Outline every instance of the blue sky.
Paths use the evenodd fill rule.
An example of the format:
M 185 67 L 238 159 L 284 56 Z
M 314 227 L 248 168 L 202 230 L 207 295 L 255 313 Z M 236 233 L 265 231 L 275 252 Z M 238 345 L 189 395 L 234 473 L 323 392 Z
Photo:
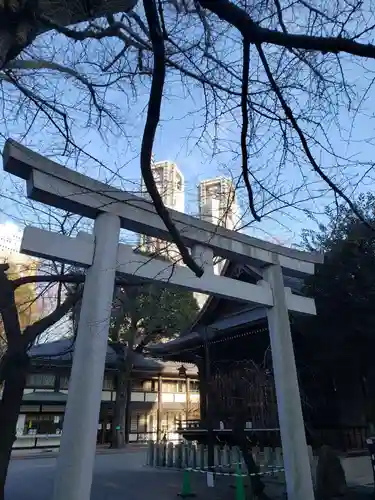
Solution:
M 140 171 L 139 166 L 139 152 L 148 98 L 148 83 L 138 84 L 138 96 L 133 98 L 129 89 L 109 90 L 105 97 L 107 102 L 119 109 L 119 115 L 122 125 L 122 132 L 109 125 L 110 129 L 100 133 L 92 126 L 86 126 L 87 116 L 83 111 L 88 108 L 79 101 L 81 95 L 71 80 L 65 81 L 59 76 L 38 76 L 38 83 L 42 77 L 47 92 L 57 93 L 59 101 L 70 108 L 73 135 L 76 143 L 98 161 L 81 156 L 77 164 L 73 155 L 68 159 L 60 155 L 62 148 L 61 136 L 41 118 L 37 118 L 26 138 L 22 137 L 30 123 L 32 111 L 25 109 L 15 115 L 17 98 L 14 93 L 8 94 L 15 100 L 8 104 L 7 114 L 10 118 L 0 129 L 3 137 L 13 137 L 31 147 L 89 175 L 127 189 L 139 190 Z M 205 138 L 198 146 L 196 142 L 203 120 L 203 96 L 201 88 L 190 88 L 190 95 L 182 87 L 175 77 L 168 79 L 160 124 L 154 147 L 155 160 L 175 160 L 185 177 L 185 203 L 187 212 L 196 213 L 197 185 L 200 180 L 219 175 L 231 175 L 235 178 L 240 174 L 239 144 L 239 127 L 225 116 L 220 121 L 221 146 L 227 150 L 212 157 L 210 144 Z M 357 94 L 349 111 L 343 95 L 338 100 L 336 122 L 328 109 L 326 124 L 324 118 L 324 108 L 316 111 L 317 120 L 324 125 L 328 142 L 342 155 L 351 158 L 350 166 L 343 159 L 339 168 L 335 165 L 330 154 L 317 146 L 313 147 L 313 152 L 319 164 L 351 195 L 355 184 L 367 170 L 369 165 L 355 165 L 360 161 L 371 163 L 374 156 L 374 106 L 371 101 L 372 87 L 367 93 L 367 88 L 373 77 L 374 64 L 365 60 L 354 63 L 344 60 L 343 66 L 349 80 L 355 87 Z M 292 162 L 286 162 L 276 179 L 275 169 L 281 154 L 272 134 L 265 132 L 264 139 L 265 146 L 261 154 L 254 155 L 249 162 L 250 169 L 255 169 L 260 177 L 282 192 L 286 192 L 292 187 L 296 188 L 303 178 L 309 186 L 300 190 L 298 200 L 310 198 L 296 207 L 276 212 L 264 217 L 260 223 L 253 224 L 248 231 L 256 236 L 292 244 L 298 243 L 302 228 L 316 228 L 315 222 L 307 216 L 306 210 L 312 211 L 318 220 L 323 220 L 323 207 L 334 198 L 326 192 L 326 187 L 313 172 L 302 153 Z M 15 204 L 15 199 L 24 202 L 23 194 L 25 190 L 23 183 L 17 183 L 1 172 L 1 184 L 2 204 L 0 212 L 0 221 L 11 218 L 20 223 L 38 223 L 35 212 Z M 356 194 L 371 189 L 373 178 L 370 170 L 356 189 Z M 242 212 L 246 209 L 247 202 L 244 190 L 240 188 L 238 197 Z M 299 96 L 297 109 L 302 109 L 307 96 Z M 321 134 L 306 126 L 306 131 L 317 136 Z M 69 54 L 61 57 L 65 60 L 74 57 Z M 42 215 L 42 224 L 47 221 Z M 360 111 L 354 109 L 360 104 Z M 313 199 L 319 193 L 319 199 Z

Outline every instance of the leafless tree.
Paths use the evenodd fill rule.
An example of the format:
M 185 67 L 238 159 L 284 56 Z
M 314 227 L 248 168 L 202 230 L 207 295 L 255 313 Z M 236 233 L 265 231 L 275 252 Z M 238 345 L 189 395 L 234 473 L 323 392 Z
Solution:
M 69 19 L 51 8 L 50 2 L 7 2 L 2 5 L 2 86 L 8 89 L 8 103 L 22 96 L 23 110 L 27 109 L 28 125 L 37 116 L 38 124 L 53 123 L 57 134 L 64 137 L 65 145 L 59 153 L 88 155 L 74 128 L 72 107 L 76 104 L 88 119 L 87 126 L 97 128 L 103 135 L 116 123 L 117 133 L 126 131 L 124 110 L 130 97 L 145 103 L 143 88 L 149 94 L 148 106 L 140 157 L 143 179 L 157 210 L 171 232 L 185 263 L 197 274 L 201 273 L 184 246 L 157 191 L 150 167 L 154 139 L 161 116 L 161 104 L 177 81 L 188 97 L 198 87 L 201 97 L 189 113 L 200 116 L 187 140 L 220 159 L 221 154 L 230 153 L 240 178 L 238 189 L 248 224 L 277 212 L 295 207 L 305 216 L 307 210 L 319 210 L 313 201 L 331 191 L 333 199 L 342 198 L 359 217 L 364 218 L 352 200 L 352 192 L 366 180 L 372 179 L 372 159 L 357 156 L 355 123 L 365 112 L 373 81 L 371 60 L 375 55 L 372 39 L 375 21 L 372 3 L 343 0 L 337 2 L 296 0 L 231 1 L 175 0 L 145 0 L 130 2 L 125 6 L 94 4 L 88 7 L 78 6 Z M 58 94 L 62 75 L 88 96 L 66 104 Z M 12 39 L 7 30 L 11 19 L 16 21 Z M 76 21 L 86 21 L 73 28 L 67 26 Z M 57 55 L 57 46 L 65 48 L 61 57 Z M 123 101 L 121 105 L 115 104 L 114 94 Z M 115 171 L 113 177 L 124 176 Z M 371 144 L 372 138 L 370 134 L 366 139 Z
M 50 313 L 29 324 L 22 329 L 20 321 L 21 317 L 15 299 L 15 293 L 17 289 L 28 284 L 33 280 L 34 284 L 38 278 L 42 281 L 43 276 L 27 276 L 12 280 L 8 277 L 6 272 L 9 268 L 9 264 L 0 264 L 0 283 L 1 291 L 0 310 L 4 334 L 6 341 L 6 350 L 0 361 L 0 383 L 4 384 L 0 406 L 1 439 L 0 450 L 0 498 L 4 498 L 4 488 L 10 456 L 15 437 L 17 421 L 29 366 L 28 349 L 42 333 L 64 317 L 77 299 L 80 292 L 67 298 Z M 54 281 L 59 280 L 56 276 Z
M 199 277 L 202 273 L 183 243 L 158 192 L 151 168 L 152 152 L 165 101 L 172 96 L 176 86 L 192 105 L 189 114 L 197 118 L 186 138 L 190 148 L 199 147 L 202 154 L 211 155 L 219 163 L 230 158 L 237 178 L 237 192 L 243 207 L 242 225 L 252 224 L 283 210 L 289 215 L 291 206 L 305 217 L 313 208 L 319 215 L 319 206 L 313 201 L 327 195 L 335 201 L 342 199 L 365 224 L 370 224 L 353 201 L 353 193 L 373 178 L 373 155 L 360 155 L 362 147 L 372 148 L 373 134 L 357 130 L 362 118 L 370 130 L 371 118 L 366 118 L 373 85 L 375 11 L 371 1 L 343 0 L 264 0 L 258 1 L 236 0 L 148 0 L 127 2 L 125 7 L 114 2 L 68 6 L 63 13 L 51 1 L 3 0 L 0 4 L 0 80 L 3 116 L 7 119 L 3 135 L 9 135 L 23 122 L 21 137 L 39 145 L 35 130 L 49 136 L 44 146 L 47 153 L 65 157 L 68 164 L 82 170 L 90 164 L 104 171 L 105 181 L 122 185 L 127 173 L 92 155 L 80 132 L 82 128 L 96 130 L 104 145 L 112 133 L 131 145 L 129 125 L 134 117 L 129 111 L 134 104 L 147 107 L 142 141 L 139 145 L 142 177 L 157 211 L 169 230 L 185 264 Z M 54 220 L 37 206 L 37 212 L 42 219 Z

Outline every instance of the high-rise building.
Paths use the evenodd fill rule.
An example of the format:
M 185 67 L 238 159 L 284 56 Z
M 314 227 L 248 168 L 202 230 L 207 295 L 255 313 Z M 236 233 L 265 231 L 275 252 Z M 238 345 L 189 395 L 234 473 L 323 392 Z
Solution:
M 218 225 L 233 230 L 237 227 L 239 218 L 238 215 L 238 207 L 236 201 L 235 187 L 230 179 L 222 177 L 204 180 L 198 185 L 199 213 L 201 218 L 215 225 Z
M 19 253 L 21 244 L 22 236 L 22 232 L 15 224 L 7 222 L 7 223 L 0 224 L 0 256 Z
M 205 220 L 215 225 L 221 226 L 234 231 L 238 227 L 239 217 L 239 212 L 236 200 L 235 186 L 231 180 L 223 177 L 218 177 L 201 181 L 198 187 L 199 213 L 201 219 Z M 198 306 L 202 308 L 208 297 L 208 295 L 200 293 L 194 293 Z M 226 261 L 221 260 L 214 265 L 214 270 L 215 274 L 220 274 Z
M 158 190 L 162 197 L 164 203 L 168 208 L 183 212 L 184 212 L 184 178 L 181 172 L 175 163 L 168 161 L 159 161 L 157 162 L 153 161 L 152 166 L 152 170 Z M 141 185 L 141 191 L 147 196 L 149 197 L 142 178 Z
M 175 163 L 168 161 L 153 162 L 152 169 L 156 185 L 166 207 L 180 212 L 184 212 L 184 178 L 181 172 Z M 140 239 L 140 246 L 142 251 L 167 257 L 173 260 L 178 260 L 179 253 L 175 245 L 156 238 L 142 235 Z M 150 198 L 145 186 L 142 178 L 141 185 L 141 191 L 144 196 Z

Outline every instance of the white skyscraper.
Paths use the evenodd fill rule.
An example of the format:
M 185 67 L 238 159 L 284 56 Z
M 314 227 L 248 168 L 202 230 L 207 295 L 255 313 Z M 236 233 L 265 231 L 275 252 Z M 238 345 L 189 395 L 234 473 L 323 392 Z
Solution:
M 236 201 L 235 187 L 230 179 L 222 177 L 212 179 L 208 179 L 200 182 L 198 189 L 199 209 L 199 213 L 201 218 L 208 221 L 213 224 L 225 227 L 232 230 L 236 228 L 239 220 L 238 211 L 238 207 Z
M 16 225 L 12 223 L 7 222 L 0 225 L 0 256 L 8 256 L 12 254 L 18 254 L 20 250 L 21 243 L 22 237 L 22 232 Z
M 200 218 L 209 222 L 215 225 L 221 226 L 234 231 L 238 227 L 239 219 L 239 213 L 238 206 L 236 202 L 236 198 L 235 187 L 230 179 L 222 177 L 204 180 L 198 185 L 199 212 Z M 201 308 L 209 296 L 201 293 L 194 293 L 195 297 L 199 306 Z M 221 260 L 215 264 L 214 269 L 215 274 L 220 274 L 224 265 L 225 261 Z
M 152 169 L 155 181 L 159 192 L 166 207 L 180 212 L 184 212 L 184 178 L 181 172 L 175 163 L 168 161 L 152 162 Z M 159 239 L 153 237 L 141 236 L 140 244 L 142 250 L 148 253 L 155 253 L 165 255 L 174 260 L 178 259 L 179 253 L 174 245 Z M 144 196 L 149 197 L 142 178 L 141 183 L 141 191 Z
M 20 274 L 24 275 L 31 271 L 35 271 L 37 260 L 29 256 L 20 253 L 21 244 L 23 232 L 18 226 L 9 222 L 0 224 L 0 262 L 7 262 L 16 265 Z

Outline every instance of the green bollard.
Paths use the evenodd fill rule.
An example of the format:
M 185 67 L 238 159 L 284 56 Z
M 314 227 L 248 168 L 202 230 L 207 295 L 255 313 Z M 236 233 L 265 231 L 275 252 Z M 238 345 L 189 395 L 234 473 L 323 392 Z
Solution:
M 183 480 L 181 493 L 178 493 L 178 496 L 182 498 L 191 498 L 196 496 L 196 494 L 192 492 L 191 484 L 190 479 L 190 471 L 189 469 L 185 469 L 183 475 Z
M 246 500 L 245 487 L 243 478 L 240 464 L 237 464 L 236 469 L 236 500 Z

